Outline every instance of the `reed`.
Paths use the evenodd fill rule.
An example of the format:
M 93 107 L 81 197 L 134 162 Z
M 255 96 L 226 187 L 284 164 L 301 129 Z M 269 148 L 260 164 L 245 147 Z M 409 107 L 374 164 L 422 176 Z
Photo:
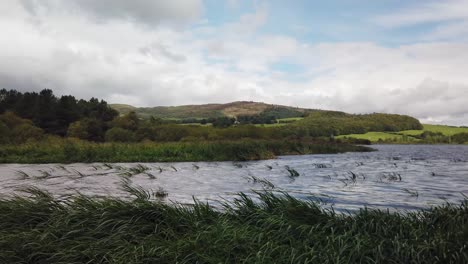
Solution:
M 166 162 L 189 161 L 241 161 L 267 159 L 275 158 L 280 155 L 338 153 L 352 151 L 371 151 L 366 147 L 320 141 L 303 141 L 257 140 L 216 141 L 182 142 L 158 143 L 151 142 L 135 143 L 94 143 L 70 139 L 63 139 L 50 142 L 45 141 L 28 143 L 17 145 L 4 145 L 0 150 L 0 163 L 61 163 L 84 162 L 103 162 L 103 166 L 112 169 L 112 165 L 108 164 L 114 162 Z
M 125 200 L 113 198 L 92 198 L 80 195 L 58 200 L 47 193 L 36 189 L 29 189 L 28 198 L 20 197 L 0 198 L 0 259 L 2 263 L 219 263 L 468 263 L 467 241 L 468 200 L 459 205 L 446 204 L 426 210 L 402 213 L 365 209 L 355 213 L 340 214 L 328 209 L 324 209 L 314 201 L 299 200 L 284 193 L 258 192 L 253 198 L 241 193 L 233 202 L 224 202 L 221 210 L 212 208 L 208 204 L 197 201 L 192 205 L 162 203 L 150 192 L 127 184 L 127 190 L 134 198 Z
M 289 172 L 289 177 L 293 178 L 298 177 L 300 176 L 299 172 L 298 172 L 294 169 L 287 165 L 286 167 L 285 165 L 285 169 Z

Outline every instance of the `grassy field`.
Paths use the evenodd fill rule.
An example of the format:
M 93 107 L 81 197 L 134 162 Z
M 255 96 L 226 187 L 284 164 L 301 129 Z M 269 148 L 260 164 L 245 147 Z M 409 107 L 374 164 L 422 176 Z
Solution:
M 61 163 L 84 162 L 171 162 L 194 161 L 238 161 L 268 159 L 274 158 L 279 155 L 314 154 L 339 153 L 351 151 L 371 151 L 372 149 L 364 147 L 320 141 L 291 141 L 267 140 L 212 141 L 180 142 L 156 143 L 152 142 L 132 143 L 96 143 L 67 139 L 65 140 L 56 140 L 52 142 L 42 141 L 16 145 L 3 145 L 0 151 L 0 163 Z
M 294 117 L 292 118 L 283 118 L 277 119 L 277 123 L 271 124 L 255 124 L 255 126 L 262 127 L 279 127 L 284 126 L 299 120 L 303 119 L 303 117 Z
M 401 134 L 408 135 L 419 135 L 425 131 L 438 132 L 439 132 L 447 136 L 451 136 L 458 133 L 468 133 L 468 127 L 458 127 L 442 125 L 437 125 L 423 124 L 424 128 L 423 130 L 410 130 L 402 131 L 398 132 Z
M 289 123 L 287 122 L 292 122 L 304 119 L 303 117 L 294 117 L 290 118 L 281 118 L 276 120 L 281 123 L 282 122 Z
M 212 124 L 210 123 L 203 124 L 199 123 L 184 123 L 179 125 L 197 126 L 212 126 Z
M 259 193 L 255 200 L 242 194 L 234 203 L 225 206 L 221 212 L 199 202 L 193 206 L 171 205 L 151 200 L 152 194 L 135 187 L 127 187 L 128 191 L 135 196 L 136 200 L 100 199 L 78 196 L 59 201 L 48 194 L 35 189 L 29 190 L 30 198 L 0 198 L 0 263 L 217 263 L 424 263 L 468 263 L 467 236 L 468 238 L 468 200 L 460 205 L 447 205 L 413 213 L 393 213 L 363 209 L 355 214 L 338 214 L 332 211 L 323 209 L 315 202 L 298 200 L 287 195 L 276 195 L 269 193 Z
M 392 141 L 402 143 L 416 143 L 421 142 L 421 140 L 413 137 L 421 135 L 425 131 L 435 132 L 439 132 L 446 136 L 452 136 L 458 133 L 468 133 L 468 127 L 458 127 L 442 125 L 437 125 L 423 124 L 423 130 L 407 130 L 396 132 L 370 132 L 363 134 L 359 134 L 341 135 L 336 138 L 344 138 L 346 137 L 351 138 L 366 139 L 372 142 L 378 142 L 380 139 L 384 141 Z
M 255 124 L 255 126 L 260 127 L 279 127 L 287 125 L 287 123 L 274 123 L 272 124 Z
M 337 136 L 336 138 L 349 138 L 366 139 L 371 141 L 372 142 L 377 142 L 380 140 L 386 141 L 390 140 L 395 141 L 402 141 L 417 142 L 418 140 L 414 138 L 403 135 L 396 134 L 384 132 L 367 132 L 369 133 L 361 134 L 354 134 Z

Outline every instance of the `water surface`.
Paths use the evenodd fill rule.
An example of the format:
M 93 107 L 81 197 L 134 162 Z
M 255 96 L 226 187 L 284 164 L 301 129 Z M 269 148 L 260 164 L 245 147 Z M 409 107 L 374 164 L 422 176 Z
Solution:
M 63 197 L 79 193 L 100 197 L 107 196 L 128 197 L 128 193 L 122 190 L 122 179 L 128 179 L 132 186 L 140 186 L 148 190 L 163 190 L 169 194 L 164 200 L 185 203 L 192 203 L 195 196 L 198 200 L 214 202 L 223 199 L 231 200 L 239 192 L 251 193 L 265 189 L 276 191 L 285 191 L 296 197 L 303 199 L 319 199 L 338 210 L 353 210 L 364 206 L 383 209 L 413 210 L 447 202 L 460 203 L 468 193 L 468 145 L 373 145 L 377 152 L 291 156 L 283 156 L 273 160 L 242 162 L 194 162 L 156 163 L 70 164 L 66 165 L 56 164 L 6 164 L 0 165 L 0 195 L 7 196 L 15 194 L 24 195 L 20 190 L 32 186 L 46 190 L 59 197 Z M 300 176 L 294 176 L 295 170 Z

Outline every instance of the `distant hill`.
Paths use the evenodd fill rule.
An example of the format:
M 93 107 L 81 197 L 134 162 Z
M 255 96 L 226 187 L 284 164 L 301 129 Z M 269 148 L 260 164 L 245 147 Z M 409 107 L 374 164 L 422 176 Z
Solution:
M 125 114 L 132 111 L 136 111 L 137 109 L 138 108 L 130 105 L 124 104 L 111 104 L 110 107 L 117 111 L 121 114 Z
M 405 115 L 376 113 L 368 114 L 351 114 L 343 112 L 301 108 L 287 106 L 268 104 L 260 102 L 250 102 L 243 101 L 224 104 L 215 104 L 193 105 L 164 107 L 138 108 L 126 105 L 110 105 L 122 114 L 134 111 L 141 117 L 146 118 L 152 116 L 165 119 L 177 119 L 182 120 L 199 119 L 197 120 L 221 117 L 236 117 L 241 124 L 263 124 L 280 125 L 291 124 L 288 128 L 294 130 L 290 134 L 299 134 L 303 136 L 323 136 L 353 134 L 361 134 L 372 131 L 379 132 L 387 131 L 418 130 L 422 129 L 421 123 L 415 118 Z
M 183 119 L 194 118 L 198 119 L 222 117 L 235 117 L 247 115 L 252 115 L 269 114 L 273 115 L 277 118 L 283 118 L 302 117 L 307 112 L 320 111 L 311 109 L 299 108 L 287 106 L 268 104 L 261 102 L 240 101 L 224 104 L 211 104 L 193 105 L 171 106 L 143 107 L 138 108 L 130 105 L 120 104 L 111 104 L 110 106 L 121 114 L 125 114 L 131 111 L 135 111 L 139 115 L 144 118 L 152 116 L 160 118 L 173 119 Z

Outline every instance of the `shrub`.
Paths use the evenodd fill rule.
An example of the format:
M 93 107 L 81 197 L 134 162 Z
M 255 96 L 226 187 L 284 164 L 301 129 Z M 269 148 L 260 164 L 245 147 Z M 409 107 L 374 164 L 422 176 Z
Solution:
M 117 127 L 114 127 L 107 131 L 105 135 L 105 140 L 108 142 L 135 142 L 136 140 L 136 136 L 134 132 L 129 130 Z
M 14 128 L 11 133 L 14 135 L 14 141 L 17 143 L 21 143 L 25 142 L 29 140 L 39 140 L 43 137 L 44 133 L 43 130 L 30 124 L 23 124 Z

